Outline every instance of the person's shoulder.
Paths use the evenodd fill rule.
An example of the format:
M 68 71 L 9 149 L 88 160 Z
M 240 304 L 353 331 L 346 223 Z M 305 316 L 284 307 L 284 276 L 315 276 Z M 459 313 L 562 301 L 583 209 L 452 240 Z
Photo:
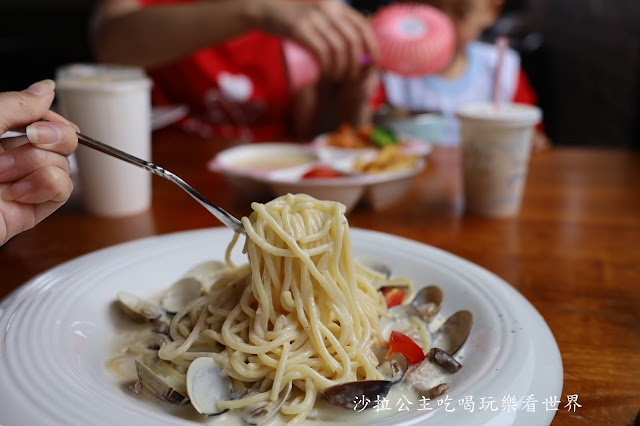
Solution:
M 469 44 L 469 53 L 485 66 L 489 68 L 494 68 L 497 62 L 498 50 L 497 45 L 479 41 L 474 41 Z M 504 66 L 508 68 L 508 69 L 519 68 L 520 64 L 520 57 L 517 51 L 511 48 L 506 49 L 504 59 Z

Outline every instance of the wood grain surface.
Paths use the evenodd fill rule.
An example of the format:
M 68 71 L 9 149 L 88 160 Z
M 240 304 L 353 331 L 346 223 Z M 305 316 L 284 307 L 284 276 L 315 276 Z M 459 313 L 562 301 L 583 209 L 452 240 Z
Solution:
M 348 216 L 351 226 L 377 230 L 409 238 L 438 247 L 476 263 L 500 276 L 526 297 L 546 320 L 558 343 L 564 367 L 564 382 L 560 406 L 553 425 L 632 425 L 640 407 L 640 153 L 626 150 L 575 148 L 557 148 L 532 156 L 522 209 L 518 217 L 507 219 L 490 219 L 465 215 L 462 208 L 460 151 L 440 148 L 429 157 L 428 167 L 418 178 L 411 193 L 402 203 L 382 212 L 376 212 L 366 205 L 360 205 Z M 152 235 L 221 225 L 210 214 L 170 182 L 153 177 L 153 204 L 149 211 L 132 217 L 113 219 L 91 217 L 83 211 L 78 190 L 66 205 L 36 228 L 16 237 L 0 248 L 0 299 L 37 274 L 70 259 L 107 246 Z M 205 195 L 238 217 L 250 213 L 249 201 L 220 176 L 206 170 L 206 162 L 228 144 L 193 137 L 169 129 L 154 133 L 153 161 L 182 177 Z M 566 410 L 567 395 L 577 394 L 580 406 L 575 412 Z

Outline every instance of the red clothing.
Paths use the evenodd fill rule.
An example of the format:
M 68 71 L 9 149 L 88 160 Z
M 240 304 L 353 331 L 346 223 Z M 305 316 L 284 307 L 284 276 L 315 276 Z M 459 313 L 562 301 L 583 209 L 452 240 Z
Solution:
M 518 76 L 518 80 L 515 93 L 513 98 L 513 102 L 517 103 L 521 103 L 529 105 L 536 105 L 537 101 L 537 97 L 535 91 L 531 86 L 529 82 L 528 78 L 522 69 L 521 69 Z
M 228 139 L 263 140 L 279 140 L 286 137 L 289 108 L 290 93 L 280 39 L 257 31 L 253 31 L 220 44 L 202 49 L 187 57 L 149 71 L 154 82 L 153 99 L 155 104 L 187 104 L 190 109 L 189 117 L 180 123 L 185 130 L 198 133 L 206 137 L 215 137 Z M 163 4 L 189 3 L 193 0 L 137 0 L 145 7 Z

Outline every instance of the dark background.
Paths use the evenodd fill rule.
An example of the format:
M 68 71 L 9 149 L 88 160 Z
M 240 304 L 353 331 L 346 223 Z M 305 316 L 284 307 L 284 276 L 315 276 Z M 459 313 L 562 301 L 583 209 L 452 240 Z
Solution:
M 507 0 L 503 16 L 483 38 L 491 42 L 497 34 L 509 34 L 512 46 L 520 52 L 523 66 L 537 93 L 544 113 L 545 130 L 556 145 L 592 145 L 640 148 L 640 0 Z M 0 0 L 0 15 L 2 19 L 0 30 L 0 91 L 21 89 L 38 80 L 53 77 L 56 67 L 71 62 L 87 62 L 92 60 L 89 41 L 90 25 L 95 0 Z M 389 1 L 352 0 L 352 6 L 371 14 L 380 5 Z
M 86 62 L 92 60 L 88 40 L 90 17 L 96 0 L 0 0 L 0 91 L 15 90 L 28 87 L 31 83 L 46 78 L 53 78 L 55 70 L 59 65 L 79 61 Z

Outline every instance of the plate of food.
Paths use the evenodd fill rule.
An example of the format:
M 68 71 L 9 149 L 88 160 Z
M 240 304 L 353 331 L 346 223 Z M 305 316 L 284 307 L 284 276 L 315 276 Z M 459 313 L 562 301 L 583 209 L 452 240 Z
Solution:
M 381 140 L 386 137 L 386 143 L 381 145 L 355 149 L 335 147 L 324 142 L 332 139 L 331 135 L 322 136 L 309 144 L 281 143 L 263 143 L 237 146 L 223 151 L 216 155 L 209 164 L 210 170 L 223 174 L 231 184 L 241 189 L 249 200 L 262 200 L 266 197 L 284 195 L 288 193 L 305 193 L 318 198 L 337 201 L 345 205 L 348 213 L 360 200 L 364 201 L 375 210 L 381 210 L 392 206 L 402 200 L 411 188 L 415 177 L 424 169 L 429 146 L 422 143 L 409 142 L 397 139 L 392 133 L 382 129 L 374 129 L 381 132 L 377 138 Z M 342 130 L 336 133 L 344 134 Z
M 431 144 L 421 140 L 398 134 L 389 127 L 369 125 L 362 126 L 355 128 L 348 124 L 343 124 L 334 132 L 318 136 L 313 142 L 321 159 L 328 162 L 352 162 L 363 156 L 371 156 L 388 147 L 394 147 L 403 154 L 424 157 L 432 150 Z
M 542 425 L 551 423 L 554 411 L 524 410 L 533 395 L 541 402 L 544 397 L 561 395 L 562 365 L 556 342 L 541 316 L 517 291 L 493 274 L 456 256 L 417 242 L 372 231 L 349 229 L 342 204 L 289 194 L 265 204 L 253 203 L 254 212 L 243 221 L 247 236 L 220 227 L 147 238 L 103 249 L 55 267 L 31 280 L 0 303 L 1 356 L 0 409 L 3 424 L 182 425 L 195 423 L 220 424 L 386 425 L 433 424 L 500 424 Z

